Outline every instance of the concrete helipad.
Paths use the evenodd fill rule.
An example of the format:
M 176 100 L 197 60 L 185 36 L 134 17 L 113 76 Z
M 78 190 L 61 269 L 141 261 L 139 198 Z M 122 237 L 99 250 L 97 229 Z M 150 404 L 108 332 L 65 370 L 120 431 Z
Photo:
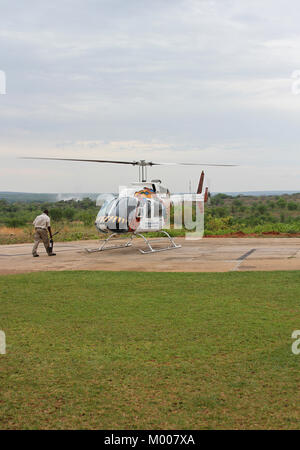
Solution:
M 39 248 L 40 258 L 33 258 L 31 254 L 32 244 L 4 245 L 0 246 L 0 274 L 7 274 L 43 271 L 80 270 L 105 270 L 154 271 L 161 272 L 166 271 L 177 272 L 209 272 L 281 270 L 300 270 L 300 238 L 205 238 L 201 240 L 191 241 L 180 238 L 175 241 L 183 246 L 179 249 L 144 255 L 139 252 L 137 247 L 143 245 L 140 239 L 134 241 L 134 247 L 104 251 L 100 253 L 87 253 L 84 248 L 95 248 L 99 247 L 99 241 L 81 241 L 66 243 L 55 243 L 56 257 L 48 257 L 42 245 Z

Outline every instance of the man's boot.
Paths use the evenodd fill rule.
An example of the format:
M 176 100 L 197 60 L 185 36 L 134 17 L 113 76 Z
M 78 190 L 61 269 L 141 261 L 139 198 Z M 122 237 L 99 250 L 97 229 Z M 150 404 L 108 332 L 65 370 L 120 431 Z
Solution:
M 50 247 L 49 246 L 47 250 L 48 256 L 57 256 L 55 255 L 57 254 L 52 252 L 52 248 Z

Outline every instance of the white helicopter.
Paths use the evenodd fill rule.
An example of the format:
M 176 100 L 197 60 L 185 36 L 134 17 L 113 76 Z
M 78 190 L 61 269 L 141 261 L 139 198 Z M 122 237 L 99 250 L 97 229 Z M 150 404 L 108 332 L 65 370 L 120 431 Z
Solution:
M 160 165 L 187 166 L 205 166 L 234 167 L 234 165 L 226 164 L 175 163 L 159 163 L 145 160 L 133 161 L 100 160 L 88 159 L 56 158 L 26 157 L 24 159 L 31 159 L 65 161 L 87 162 L 109 164 L 121 164 L 137 166 L 139 170 L 139 182 L 132 182 L 130 186 L 121 188 L 118 196 L 103 197 L 99 196 L 97 203 L 101 207 L 95 221 L 95 225 L 98 231 L 107 235 L 100 248 L 94 249 L 86 249 L 89 253 L 112 249 L 121 248 L 132 246 L 132 241 L 134 237 L 138 236 L 142 238 L 147 246 L 147 250 L 139 249 L 141 253 L 146 254 L 180 248 L 181 246 L 176 244 L 174 240 L 164 228 L 168 222 L 171 203 L 177 203 L 182 201 L 182 196 L 171 195 L 169 189 L 163 187 L 160 180 L 155 180 L 147 181 L 147 168 Z M 193 194 L 193 201 L 197 202 L 202 212 L 204 212 L 204 204 L 208 199 L 208 187 L 203 192 L 204 172 L 202 171 L 199 182 L 197 194 Z M 152 245 L 155 240 L 150 241 L 143 235 L 149 232 L 161 232 L 168 241 L 167 246 L 154 249 Z M 130 234 L 129 238 L 125 244 L 111 245 L 107 247 L 107 244 L 112 238 Z

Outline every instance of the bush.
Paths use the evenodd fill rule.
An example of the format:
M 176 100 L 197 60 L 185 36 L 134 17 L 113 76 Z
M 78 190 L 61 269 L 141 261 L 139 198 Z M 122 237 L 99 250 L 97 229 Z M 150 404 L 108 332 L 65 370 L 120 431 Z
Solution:
M 72 208 L 67 208 L 67 209 L 63 211 L 63 215 L 66 219 L 71 220 L 73 220 L 75 215 L 75 210 Z
M 232 198 L 231 196 L 224 194 L 220 194 L 222 193 L 215 195 L 212 197 L 211 198 L 211 204 L 214 205 L 223 205 L 225 199 Z
M 289 202 L 288 205 L 287 204 L 289 210 L 292 211 L 297 210 L 298 208 L 298 206 L 296 202 Z
M 287 204 L 286 200 L 282 199 L 284 198 L 279 198 L 277 201 L 277 206 L 281 209 L 282 209 L 286 208 Z
M 59 208 L 54 208 L 52 209 L 51 209 L 50 213 L 51 219 L 54 219 L 52 220 L 57 221 L 62 220 L 63 216 L 63 210 Z
M 233 225 L 233 218 L 230 216 L 222 218 L 220 218 L 212 217 L 211 215 L 207 215 L 206 217 L 205 215 L 205 230 L 208 231 L 229 231 L 231 226 Z
M 85 226 L 89 226 L 94 224 L 95 220 L 96 217 L 94 213 L 88 212 L 84 212 L 79 215 L 79 220 L 83 222 Z
M 5 225 L 12 228 L 16 228 L 24 226 L 26 224 L 26 220 L 21 218 L 9 218 L 4 221 Z
M 265 214 L 267 210 L 267 208 L 263 203 L 259 203 L 257 206 L 257 211 L 261 214 Z
M 215 213 L 217 217 L 223 218 L 227 216 L 228 216 L 229 211 L 228 210 L 226 207 L 219 207 L 215 208 Z
M 269 208 L 274 209 L 276 205 L 274 201 L 268 201 L 267 203 L 268 207 L 271 207 Z

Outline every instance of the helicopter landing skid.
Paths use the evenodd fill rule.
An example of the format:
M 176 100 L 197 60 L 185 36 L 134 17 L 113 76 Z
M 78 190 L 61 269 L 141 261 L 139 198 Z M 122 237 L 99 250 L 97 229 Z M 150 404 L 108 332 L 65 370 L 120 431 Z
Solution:
M 160 252 L 175 249 L 181 248 L 181 245 L 177 245 L 172 237 L 165 231 L 161 229 L 161 233 L 165 233 L 165 237 L 160 238 L 149 241 L 143 234 L 134 232 L 125 244 L 105 246 L 113 237 L 117 236 L 120 238 L 117 233 L 111 234 L 98 249 L 84 249 L 89 253 L 101 252 L 102 251 L 116 249 L 131 247 L 133 245 L 132 241 L 135 236 L 138 236 L 142 238 L 146 244 L 149 250 L 143 250 L 139 248 L 138 249 L 142 254 L 146 254 Z M 162 248 L 153 248 L 151 244 L 154 242 L 162 242 L 166 237 L 169 241 L 169 246 Z
M 114 249 L 125 248 L 132 246 L 132 244 L 131 242 L 134 236 L 132 235 L 128 241 L 124 244 L 115 245 L 107 246 L 106 245 L 114 236 L 118 236 L 117 235 L 116 233 L 112 234 L 111 234 L 98 249 L 86 249 L 88 248 L 84 249 L 89 253 L 101 252 L 102 251 Z
M 162 230 L 161 229 L 161 233 L 164 233 L 169 242 L 170 243 L 168 247 L 154 249 L 151 244 L 155 242 L 162 242 L 162 240 L 166 238 L 164 237 L 160 238 L 151 240 L 151 243 L 150 242 L 143 234 L 139 233 L 135 233 L 136 236 L 140 236 L 144 241 L 148 247 L 149 250 L 143 250 L 139 248 L 138 249 L 142 254 L 146 254 L 160 252 L 175 249 L 181 248 L 181 245 L 177 245 L 174 240 L 166 231 Z

